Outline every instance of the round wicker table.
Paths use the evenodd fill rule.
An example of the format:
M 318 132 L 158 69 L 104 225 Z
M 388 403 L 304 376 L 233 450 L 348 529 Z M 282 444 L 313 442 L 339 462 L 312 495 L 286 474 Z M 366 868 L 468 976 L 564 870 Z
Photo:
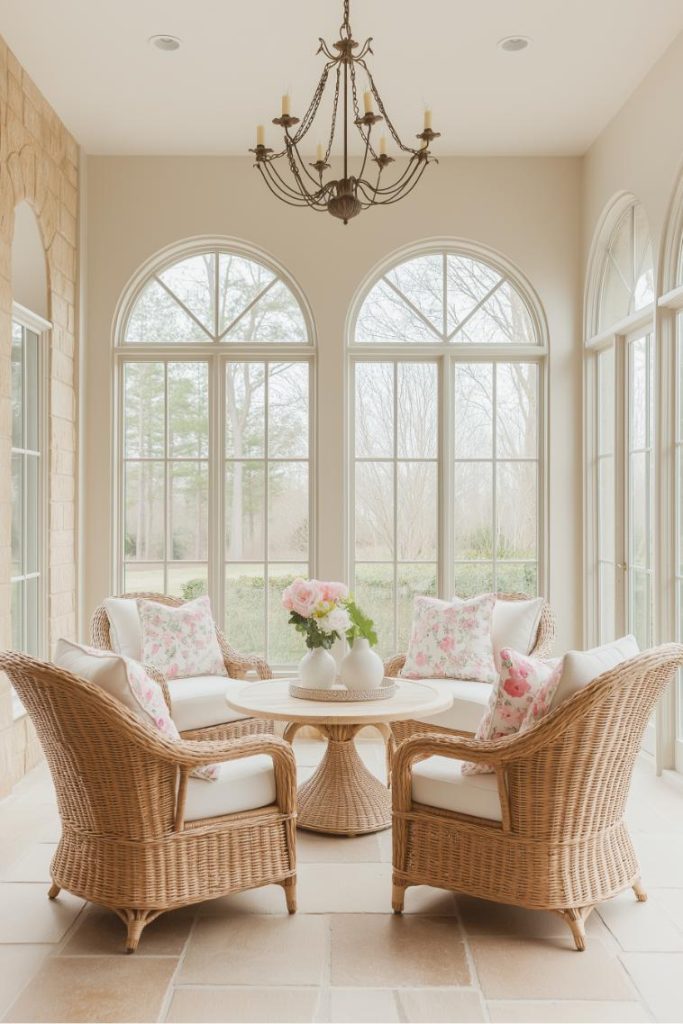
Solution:
M 314 725 L 327 739 L 327 749 L 317 769 L 298 789 L 298 827 L 313 831 L 346 836 L 369 833 L 389 828 L 391 823 L 391 801 L 388 788 L 364 766 L 353 739 L 363 726 L 373 726 L 382 734 L 389 750 L 393 741 L 389 723 L 435 714 L 447 709 L 452 703 L 451 693 L 423 684 L 397 679 L 397 691 L 392 697 L 371 701 L 334 702 L 294 698 L 289 695 L 289 678 L 247 685 L 227 701 L 231 708 L 253 717 L 289 722 L 283 737 L 291 742 L 299 729 L 306 725 Z

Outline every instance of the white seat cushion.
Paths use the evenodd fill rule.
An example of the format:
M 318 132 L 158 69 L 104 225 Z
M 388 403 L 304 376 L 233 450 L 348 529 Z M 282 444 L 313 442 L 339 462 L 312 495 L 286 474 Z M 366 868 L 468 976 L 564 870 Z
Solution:
M 179 731 L 183 732 L 241 720 L 249 717 L 231 709 L 226 702 L 226 696 L 229 692 L 236 693 L 246 685 L 245 681 L 224 676 L 205 675 L 172 680 L 167 683 L 171 700 L 173 718 Z
M 218 777 L 211 786 L 200 780 L 189 778 L 188 783 L 185 810 L 185 820 L 190 821 L 246 811 L 274 804 L 276 797 L 276 789 L 272 758 L 264 753 L 250 757 L 222 763 L 218 767 Z
M 412 798 L 415 802 L 434 807 L 497 821 L 503 820 L 498 791 L 496 775 L 491 774 L 461 775 L 461 766 L 463 762 L 442 756 L 434 756 L 412 766 Z
M 415 719 L 420 722 L 460 731 L 475 733 L 487 709 L 490 695 L 493 688 L 491 684 L 466 680 L 448 679 L 425 679 L 419 681 L 439 689 L 444 688 L 453 695 L 453 704 L 445 711 L 433 716 Z

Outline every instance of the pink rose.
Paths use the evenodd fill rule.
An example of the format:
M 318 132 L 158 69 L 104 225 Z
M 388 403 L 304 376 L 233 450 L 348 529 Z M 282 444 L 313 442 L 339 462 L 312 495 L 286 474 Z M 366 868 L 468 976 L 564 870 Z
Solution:
M 340 582 L 333 582 L 322 582 L 319 584 L 323 601 L 329 602 L 335 602 L 347 598 L 349 592 L 347 586 Z
M 523 696 L 531 689 L 530 685 L 523 676 L 527 673 L 517 673 L 511 670 L 509 677 L 502 686 L 505 691 L 509 696 L 518 698 Z
M 427 661 L 427 655 L 422 651 L 418 651 L 415 656 L 415 663 L 421 667 L 425 665 Z
M 295 612 L 305 618 L 310 617 L 315 607 L 321 599 L 321 588 L 316 580 L 307 581 L 297 577 L 284 591 L 282 601 L 283 605 L 287 610 Z
M 445 652 L 449 652 L 453 650 L 454 645 L 454 641 L 452 635 L 447 635 L 440 641 L 438 645 L 441 650 Z

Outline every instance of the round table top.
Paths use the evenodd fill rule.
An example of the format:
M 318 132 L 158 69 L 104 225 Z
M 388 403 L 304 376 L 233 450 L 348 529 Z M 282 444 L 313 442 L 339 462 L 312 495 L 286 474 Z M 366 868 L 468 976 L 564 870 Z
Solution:
M 327 722 L 336 724 L 377 723 L 388 723 L 436 714 L 449 708 L 452 703 L 452 696 L 446 687 L 442 689 L 421 683 L 405 680 L 395 680 L 398 690 L 392 697 L 373 701 L 357 701 L 331 702 L 300 699 L 289 696 L 289 686 L 293 679 L 280 679 L 248 684 L 234 695 L 230 694 L 225 698 L 232 709 L 253 717 L 308 724 Z

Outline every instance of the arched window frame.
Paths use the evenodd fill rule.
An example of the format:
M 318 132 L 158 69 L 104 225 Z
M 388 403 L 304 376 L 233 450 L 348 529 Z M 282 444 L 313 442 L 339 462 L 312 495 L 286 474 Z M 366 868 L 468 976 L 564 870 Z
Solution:
M 683 169 L 680 170 L 670 203 L 661 251 L 660 297 L 657 304 L 657 319 L 661 369 L 659 383 L 661 433 L 659 534 L 661 538 L 659 566 L 660 570 L 660 631 L 662 639 L 683 640 L 683 416 Z M 683 676 L 679 673 L 675 684 L 668 689 L 660 703 L 657 722 L 657 752 L 658 768 L 672 768 L 683 773 Z
M 112 578 L 116 594 L 126 591 L 124 568 L 124 520 L 123 375 L 126 364 L 150 362 L 206 362 L 208 366 L 209 421 L 208 488 L 208 546 L 207 565 L 208 589 L 216 622 L 224 623 L 230 640 L 230 623 L 226 608 L 224 520 L 225 511 L 224 476 L 226 461 L 223 412 L 225 408 L 225 367 L 229 362 L 304 363 L 308 368 L 308 458 L 308 511 L 308 558 L 301 563 L 301 573 L 315 573 L 316 537 L 315 501 L 317 468 L 316 447 L 316 333 L 313 315 L 303 291 L 282 265 L 257 247 L 226 236 L 201 236 L 175 243 L 152 255 L 129 280 L 120 297 L 113 322 L 112 347 L 115 421 L 112 478 L 115 512 L 113 519 L 112 556 Z M 125 340 L 125 331 L 132 312 L 147 283 L 173 265 L 190 257 L 211 252 L 225 252 L 262 265 L 286 286 L 298 304 L 306 328 L 307 340 L 298 342 L 228 341 L 217 338 L 188 342 L 131 342 Z M 265 649 L 256 652 L 269 658 L 269 592 L 266 584 L 263 611 Z M 268 558 L 268 528 L 266 515 L 264 564 L 266 569 L 280 560 Z M 292 662 L 290 658 L 281 661 L 276 658 L 271 663 L 275 669 L 288 667 Z M 239 636 L 232 636 L 234 645 L 249 654 Z M 164 559 L 164 581 L 168 579 L 167 566 L 169 562 L 167 549 Z M 279 611 L 279 594 L 270 594 L 272 604 L 276 597 Z
M 439 413 L 437 461 L 438 468 L 437 575 L 436 595 L 449 599 L 454 593 L 455 558 L 451 512 L 453 508 L 455 451 L 453 435 L 454 415 L 454 368 L 459 363 L 484 362 L 498 364 L 509 362 L 534 362 L 538 367 L 537 422 L 537 592 L 547 595 L 549 578 L 548 539 L 547 405 L 548 383 L 548 329 L 543 307 L 530 282 L 514 264 L 502 254 L 482 244 L 459 238 L 437 238 L 402 248 L 375 266 L 358 289 L 349 311 L 346 334 L 348 371 L 347 402 L 347 450 L 345 490 L 348 496 L 346 519 L 346 538 L 348 577 L 352 588 L 355 583 L 354 519 L 355 499 L 355 367 L 362 362 L 435 362 L 437 369 Z M 434 254 L 452 254 L 481 262 L 500 274 L 514 289 L 525 305 L 536 341 L 532 344 L 479 344 L 457 341 L 415 342 L 364 342 L 356 340 L 356 326 L 363 303 L 375 285 L 394 268 L 411 259 Z M 400 637 L 399 614 L 395 600 L 394 615 L 394 645 L 404 646 L 405 636 Z M 394 581 L 397 577 L 397 560 L 394 552 Z

